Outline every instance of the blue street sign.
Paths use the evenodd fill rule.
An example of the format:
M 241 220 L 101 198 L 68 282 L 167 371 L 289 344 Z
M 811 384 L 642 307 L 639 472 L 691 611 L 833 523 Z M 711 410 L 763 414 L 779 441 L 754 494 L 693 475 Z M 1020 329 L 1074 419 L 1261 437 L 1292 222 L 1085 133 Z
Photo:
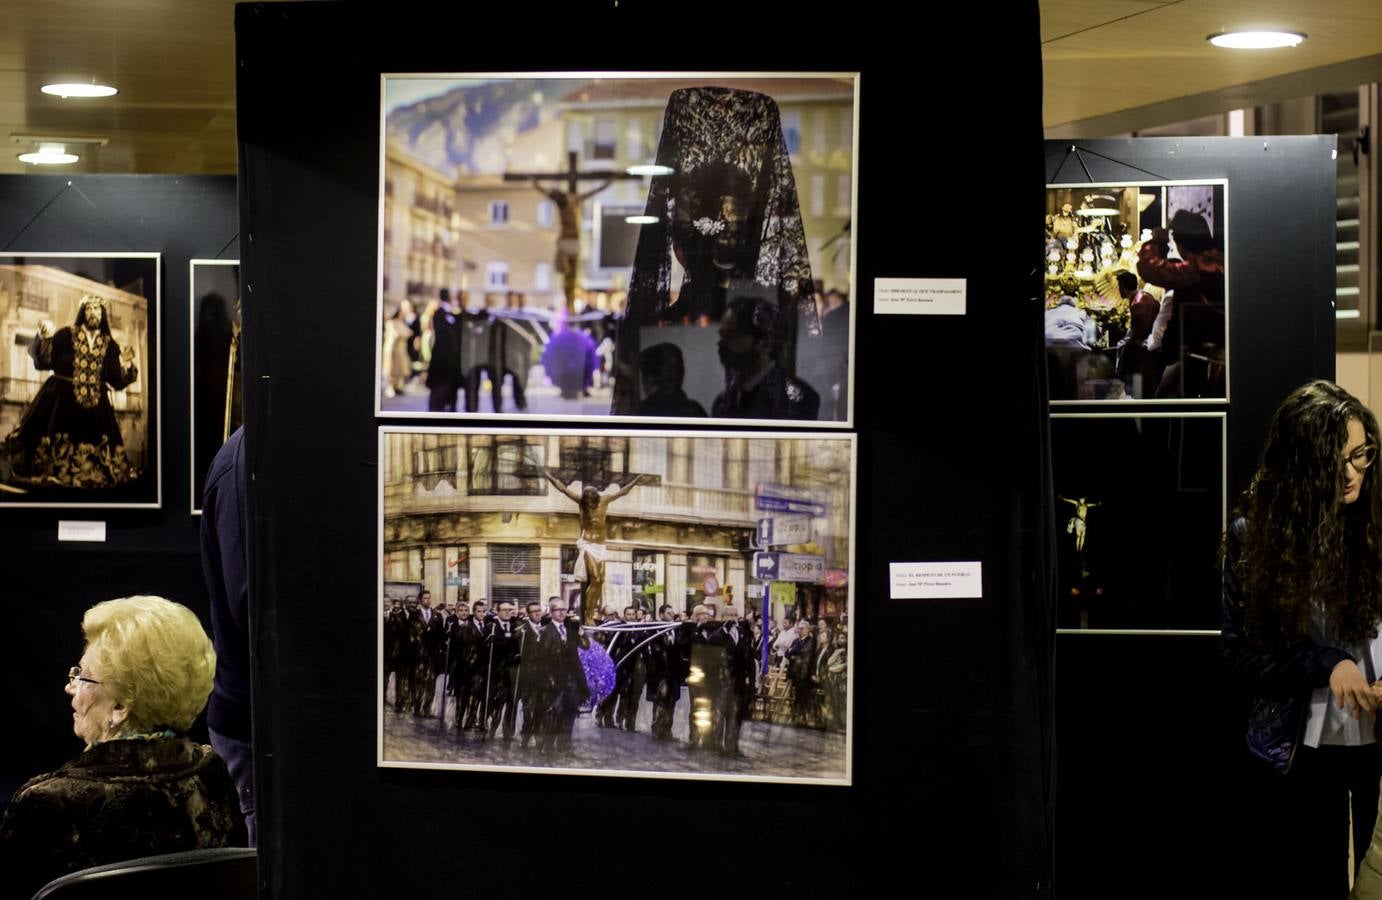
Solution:
M 760 484 L 756 491 L 755 500 L 757 510 L 769 512 L 805 514 L 815 517 L 823 517 L 826 513 L 825 503 L 815 499 L 806 490 L 778 484 Z
M 768 581 L 777 580 L 777 576 L 780 554 L 765 552 L 755 552 L 753 560 L 754 577 L 761 581 Z

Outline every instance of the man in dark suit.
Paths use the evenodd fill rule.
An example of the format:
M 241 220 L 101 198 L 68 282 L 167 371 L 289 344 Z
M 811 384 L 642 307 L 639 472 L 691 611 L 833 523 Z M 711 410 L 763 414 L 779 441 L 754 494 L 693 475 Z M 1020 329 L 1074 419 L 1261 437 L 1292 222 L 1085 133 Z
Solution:
M 491 657 L 489 664 L 491 674 L 489 700 L 489 737 L 493 738 L 503 724 L 503 741 L 506 746 L 511 743 L 516 725 L 516 698 L 514 694 L 515 680 L 519 663 L 519 635 L 513 617 L 515 606 L 511 600 L 501 600 L 496 604 L 497 618 L 491 623 L 487 637 L 488 651 Z
M 740 619 L 735 607 L 727 606 L 722 615 L 722 627 L 719 634 L 720 643 L 725 647 L 726 668 L 719 708 L 721 740 L 720 751 L 729 756 L 740 756 L 739 737 L 743 721 L 750 717 L 753 708 L 757 671 L 751 624 L 748 619 Z
M 719 713 L 726 666 L 726 649 L 720 639 L 721 624 L 714 621 L 707 605 L 697 605 L 692 612 L 692 629 L 690 633 L 690 670 L 687 681 L 691 704 L 690 746 L 694 749 L 720 749 L 722 742 L 721 719 Z
M 540 741 L 545 710 L 550 702 L 548 695 L 548 676 L 545 670 L 541 644 L 542 631 L 544 626 L 542 605 L 537 600 L 527 603 L 524 620 L 516 628 L 518 644 L 517 663 L 514 676 L 517 699 L 522 703 L 523 713 L 520 746 L 526 748 L 530 741 Z
M 448 289 L 442 288 L 439 293 L 440 306 L 433 313 L 430 324 L 433 334 L 432 347 L 426 382 L 429 392 L 428 411 L 456 412 L 456 395 L 464 383 L 462 368 L 461 351 L 463 325 L 460 306 L 453 302 Z
M 654 638 L 644 649 L 646 672 L 646 693 L 653 706 L 652 735 L 654 739 L 662 741 L 672 740 L 674 713 L 689 666 L 689 636 L 685 628 L 677 626 Z M 674 609 L 669 605 L 663 605 L 659 611 L 659 620 L 665 623 L 674 623 Z
M 422 698 L 422 717 L 432 717 L 436 687 L 436 680 L 441 673 L 446 653 L 446 634 L 443 614 L 431 608 L 431 593 L 424 590 L 420 597 L 419 609 L 425 623 L 425 630 L 423 636 L 423 651 L 426 658 L 426 667 L 419 666 L 418 673 L 423 682 L 421 686 Z
M 568 616 L 565 604 L 558 600 L 549 606 L 550 621 L 544 626 L 541 643 L 545 665 L 549 678 L 550 701 L 545 719 L 547 725 L 540 742 L 544 754 L 571 751 L 573 726 L 580 707 L 589 698 L 589 691 L 578 650 L 587 639 L 581 635 L 579 617 Z
M 635 649 L 647 636 L 645 632 L 634 631 L 622 636 L 616 648 L 618 655 L 615 660 L 618 667 L 615 692 L 618 696 L 616 720 L 620 728 L 628 732 L 636 731 L 637 715 L 646 674 L 646 667 L 644 663 L 644 648 Z M 634 607 L 624 609 L 624 622 L 635 622 L 638 614 Z
M 407 629 L 407 614 L 402 600 L 394 598 L 384 624 L 384 650 L 386 669 L 386 677 L 393 675 L 395 712 L 400 712 L 406 690 L 404 684 L 408 676 L 406 667 L 401 667 L 400 662 Z
M 627 678 L 627 674 L 619 663 L 629 646 L 628 641 L 629 635 L 614 631 L 595 632 L 594 639 L 605 647 L 616 666 L 616 683 L 614 689 L 597 706 L 595 719 L 598 726 L 604 728 L 615 728 L 615 713 L 621 686 Z M 617 614 L 614 606 L 604 606 L 600 625 L 606 627 L 618 627 L 623 621 Z
M 470 616 L 462 622 L 459 637 L 459 654 L 457 704 L 457 728 L 463 730 L 484 730 L 484 716 L 486 704 L 486 689 L 491 677 L 490 660 L 487 641 L 489 630 L 489 624 L 486 618 L 487 600 L 479 599 L 472 604 Z

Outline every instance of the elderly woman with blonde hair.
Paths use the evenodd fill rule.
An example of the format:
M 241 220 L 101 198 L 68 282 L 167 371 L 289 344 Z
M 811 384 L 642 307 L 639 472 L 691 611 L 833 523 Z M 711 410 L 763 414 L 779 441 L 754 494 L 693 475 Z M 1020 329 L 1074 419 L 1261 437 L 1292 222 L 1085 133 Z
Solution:
M 212 688 L 217 656 L 200 622 L 188 608 L 160 597 L 136 596 L 99 603 L 88 610 L 81 623 L 87 645 L 79 663 L 68 672 L 66 692 L 71 696 L 74 733 L 86 743 L 86 750 L 55 772 L 30 779 L 13 797 L 0 824 L 0 872 L 4 873 L 4 890 L 26 897 L 53 878 L 78 869 L 159 853 L 244 844 L 246 836 L 235 788 L 224 763 L 209 747 L 195 743 L 184 735 L 205 705 Z

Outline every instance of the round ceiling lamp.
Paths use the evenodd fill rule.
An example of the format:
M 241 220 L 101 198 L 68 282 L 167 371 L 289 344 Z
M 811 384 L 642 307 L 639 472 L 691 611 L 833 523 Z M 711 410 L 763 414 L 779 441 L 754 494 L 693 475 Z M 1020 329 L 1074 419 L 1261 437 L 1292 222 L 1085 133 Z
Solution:
M 1283 31 L 1245 31 L 1223 32 L 1208 36 L 1207 40 L 1215 46 L 1232 49 L 1270 49 L 1295 47 L 1307 38 L 1306 33 Z
M 19 154 L 17 158 L 22 162 L 33 165 L 63 165 L 77 162 L 80 156 L 67 152 L 65 145 L 58 143 L 44 143 L 39 145 L 39 150 Z

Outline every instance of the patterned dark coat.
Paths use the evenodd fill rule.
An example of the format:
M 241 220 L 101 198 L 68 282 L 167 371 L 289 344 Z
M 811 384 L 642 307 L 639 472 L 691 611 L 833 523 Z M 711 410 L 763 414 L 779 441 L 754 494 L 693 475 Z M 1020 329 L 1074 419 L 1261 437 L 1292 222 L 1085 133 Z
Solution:
M 179 737 L 150 740 L 114 740 L 95 745 L 53 773 L 32 778 L 15 793 L 0 824 L 0 897 L 27 898 L 50 880 L 75 870 L 150 855 L 213 847 L 246 845 L 247 836 L 234 784 L 224 763 L 210 747 Z

